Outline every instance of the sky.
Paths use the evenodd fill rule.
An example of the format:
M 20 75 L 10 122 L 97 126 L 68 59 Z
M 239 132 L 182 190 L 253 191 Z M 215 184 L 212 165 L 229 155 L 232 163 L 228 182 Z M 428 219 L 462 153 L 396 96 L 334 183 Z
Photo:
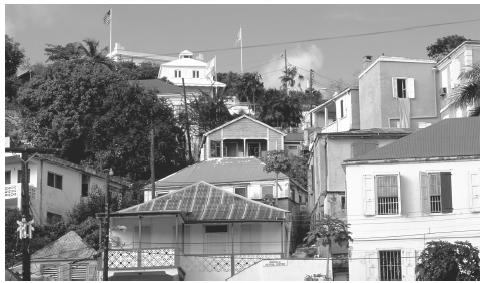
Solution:
M 315 69 L 314 86 L 318 88 L 326 87 L 335 80 L 342 79 L 348 83 L 354 80 L 361 70 L 362 57 L 366 55 L 377 57 L 381 55 L 417 58 L 426 58 L 426 47 L 440 37 L 456 34 L 472 39 L 480 39 L 480 21 L 463 23 L 368 36 L 268 46 L 255 48 L 249 46 L 267 43 L 283 42 L 381 31 L 479 18 L 480 5 L 437 5 L 433 4 L 391 5 L 314 5 L 264 5 L 196 5 L 192 4 L 176 5 L 93 4 L 45 5 L 5 5 L 5 30 L 24 50 L 31 64 L 45 61 L 44 49 L 47 44 L 64 44 L 90 38 L 100 41 L 101 46 L 109 46 L 109 27 L 102 22 L 105 14 L 111 7 L 113 12 L 112 41 L 120 43 L 126 50 L 175 56 L 185 48 L 194 52 L 216 49 L 229 49 L 202 53 L 206 62 L 216 55 L 218 72 L 240 72 L 240 50 L 236 40 L 238 30 L 242 27 L 243 51 L 243 61 L 244 71 L 259 71 L 266 87 L 280 87 L 279 77 L 284 66 L 284 61 L 281 55 L 286 49 L 288 64 L 297 66 L 299 72 L 308 79 L 308 69 Z

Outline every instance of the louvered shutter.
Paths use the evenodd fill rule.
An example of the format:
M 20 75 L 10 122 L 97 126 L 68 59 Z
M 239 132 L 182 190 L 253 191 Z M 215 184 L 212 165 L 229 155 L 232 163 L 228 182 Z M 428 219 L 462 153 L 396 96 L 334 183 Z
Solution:
M 74 264 L 70 265 L 70 280 L 73 281 L 86 281 L 87 279 L 87 264 L 85 263 L 76 263 L 78 264 Z
M 415 91 L 414 82 L 414 78 L 407 78 L 406 81 L 406 90 L 407 98 L 415 98 Z
M 70 264 L 64 263 L 62 263 L 59 267 L 59 275 L 58 279 L 61 281 L 70 281 Z
M 471 206 L 471 210 L 474 212 L 479 212 L 480 210 L 480 195 L 479 176 L 479 172 L 471 172 L 470 175 L 470 180 Z
M 42 265 L 41 268 L 41 275 L 47 278 L 44 278 L 44 280 L 48 280 L 48 278 L 52 278 L 55 280 L 59 279 L 58 278 L 59 272 L 59 266 L 55 265 Z
M 423 214 L 429 214 L 430 212 L 430 203 L 429 182 L 429 175 L 425 172 L 420 172 L 420 193 L 421 197 L 420 198 L 421 206 L 421 210 Z
M 366 277 L 364 281 L 377 281 L 378 279 L 378 256 L 377 251 L 373 251 L 365 254 L 366 272 Z
M 442 172 L 440 173 L 441 179 L 441 197 L 442 213 L 450 213 L 453 211 L 452 202 L 452 196 L 451 177 L 451 173 L 449 172 Z
M 93 264 L 89 264 L 87 268 L 87 281 L 97 281 L 97 275 L 96 277 L 97 270 L 97 266 Z
M 415 281 L 415 251 L 410 249 L 402 249 L 401 252 L 401 263 L 402 281 Z
M 401 189 L 402 191 L 401 184 L 401 179 L 399 171 L 397 174 L 397 181 L 398 199 L 398 214 L 401 215 L 403 210 L 402 207 L 402 194 Z
M 375 197 L 374 180 L 374 176 L 372 175 L 363 175 L 363 180 L 364 202 L 364 214 L 370 216 L 375 215 Z
M 393 77 L 392 80 L 392 90 L 393 94 L 392 92 L 394 98 L 397 98 L 398 97 L 397 92 L 397 78 Z

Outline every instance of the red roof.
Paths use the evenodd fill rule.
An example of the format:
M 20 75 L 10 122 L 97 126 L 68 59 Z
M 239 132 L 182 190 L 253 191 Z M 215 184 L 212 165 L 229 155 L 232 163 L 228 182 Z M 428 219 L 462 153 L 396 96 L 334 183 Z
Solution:
M 401 138 L 387 145 L 364 154 L 354 159 L 350 159 L 346 161 L 381 160 L 388 160 L 414 158 L 449 157 L 456 157 L 479 156 L 480 152 L 480 124 L 479 117 L 471 117 L 467 118 L 463 118 L 445 119 L 435 124 L 423 129 L 421 129 L 407 136 Z
M 160 212 L 179 211 L 183 218 L 188 222 L 232 221 L 274 221 L 286 219 L 289 212 L 278 208 L 255 201 L 219 188 L 205 182 L 199 182 L 175 191 L 174 191 L 144 203 L 124 209 L 113 214 L 152 212 Z

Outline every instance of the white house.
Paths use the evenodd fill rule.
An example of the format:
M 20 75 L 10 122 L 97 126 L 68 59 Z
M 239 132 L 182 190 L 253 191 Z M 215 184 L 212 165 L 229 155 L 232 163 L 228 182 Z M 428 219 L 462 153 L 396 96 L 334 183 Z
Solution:
M 132 62 L 138 65 L 145 62 L 149 62 L 154 64 L 159 65 L 163 63 L 169 62 L 176 59 L 176 57 L 147 53 L 130 51 L 126 49 L 118 43 L 116 41 L 113 51 L 108 54 L 107 53 L 107 57 L 112 59 L 117 62 L 122 61 L 127 61 Z
M 443 58 L 439 60 L 435 67 L 436 73 L 436 82 L 440 99 L 440 114 L 443 119 L 450 118 L 455 118 L 467 116 L 469 108 L 465 109 L 461 108 L 451 107 L 448 99 L 460 83 L 459 77 L 462 72 L 471 69 L 473 64 L 480 62 L 480 45 L 479 41 L 470 40 L 462 43 Z
M 36 154 L 28 163 L 29 172 L 28 179 L 30 190 L 30 196 L 32 212 L 32 216 L 36 223 L 42 224 L 51 224 L 66 218 L 69 211 L 92 191 L 99 190 L 105 190 L 106 183 L 104 175 L 90 168 L 82 166 L 48 154 Z M 17 155 L 5 157 L 5 208 L 21 208 L 21 191 L 22 159 Z M 110 185 L 114 191 L 121 192 L 123 188 L 129 187 L 130 183 L 125 180 L 118 177 L 112 177 Z
M 415 280 L 415 266 L 419 254 L 424 248 L 426 242 L 434 240 L 457 241 L 468 241 L 479 247 L 480 235 L 480 202 L 479 171 L 480 161 L 479 118 L 446 119 L 380 148 L 344 162 L 346 172 L 347 194 L 347 217 L 353 239 L 350 249 L 349 268 L 350 280 L 364 281 L 373 280 Z
M 110 276 L 125 272 L 137 272 L 139 281 L 152 272 L 162 271 L 170 275 L 183 275 L 186 280 L 208 281 L 224 280 L 265 258 L 277 259 L 287 257 L 290 238 L 290 213 L 285 210 L 254 201 L 204 182 L 199 182 L 141 204 L 111 214 L 111 233 L 112 245 L 109 255 L 109 272 Z
M 185 86 L 189 91 L 198 90 L 205 91 L 206 93 L 210 93 L 212 89 L 224 88 L 226 84 L 218 82 L 214 80 L 216 62 L 213 60 L 208 63 L 193 58 L 193 53 L 187 50 L 183 50 L 179 55 L 178 59 L 165 63 L 161 64 L 158 76 L 158 78 L 166 78 L 177 86 L 183 86 L 182 79 L 184 79 Z

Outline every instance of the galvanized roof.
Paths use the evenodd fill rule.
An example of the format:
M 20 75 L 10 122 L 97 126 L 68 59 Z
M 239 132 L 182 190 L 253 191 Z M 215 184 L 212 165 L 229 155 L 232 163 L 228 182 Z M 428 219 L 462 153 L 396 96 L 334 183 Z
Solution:
M 230 221 L 273 221 L 286 219 L 288 211 L 258 202 L 227 191 L 205 182 L 201 181 L 178 190 L 156 198 L 147 202 L 121 210 L 113 214 L 148 212 L 161 211 L 180 211 L 185 221 L 191 222 Z
M 468 118 L 461 118 L 445 119 L 435 124 L 423 129 L 421 129 L 392 143 L 364 154 L 354 159 L 345 160 L 348 161 L 379 160 L 388 160 L 414 158 L 449 157 L 480 156 L 480 124 L 479 117 L 470 117 Z
M 84 259 L 92 257 L 97 253 L 94 249 L 85 244 L 81 237 L 74 231 L 70 231 L 55 241 L 51 243 L 43 248 L 35 252 L 31 257 L 33 261 L 40 260 L 61 260 Z
M 156 188 L 170 189 L 181 188 L 196 182 L 203 181 L 216 185 L 257 181 L 272 181 L 276 179 L 276 174 L 272 172 L 268 173 L 264 171 L 265 164 L 260 159 L 253 157 L 227 157 L 223 158 L 219 158 L 202 161 L 189 166 L 162 179 L 156 181 Z M 284 173 L 279 173 L 279 180 L 289 179 Z

